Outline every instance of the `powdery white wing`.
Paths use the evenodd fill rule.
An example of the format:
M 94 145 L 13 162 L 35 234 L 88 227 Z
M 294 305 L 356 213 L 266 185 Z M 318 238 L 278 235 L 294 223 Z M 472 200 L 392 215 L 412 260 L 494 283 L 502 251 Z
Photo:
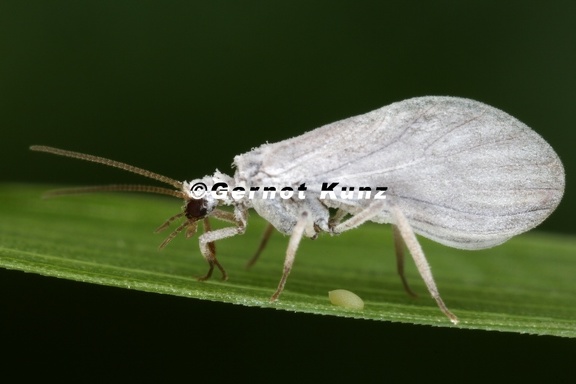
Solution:
M 479 249 L 496 245 L 541 223 L 559 205 L 564 189 L 564 171 L 561 161 L 547 142 L 523 123 L 502 111 L 477 101 L 451 97 L 421 97 L 394 103 L 374 111 L 326 125 L 297 137 L 273 144 L 266 144 L 234 159 L 239 177 L 253 185 L 297 186 L 306 182 L 308 198 L 318 198 L 322 183 L 338 182 L 340 187 L 388 187 L 387 201 L 401 208 L 415 232 L 443 244 L 462 249 Z M 346 200 L 337 198 L 321 201 L 328 207 L 342 208 L 353 214 L 368 206 L 372 200 Z M 382 223 L 392 222 L 387 208 L 371 220 Z

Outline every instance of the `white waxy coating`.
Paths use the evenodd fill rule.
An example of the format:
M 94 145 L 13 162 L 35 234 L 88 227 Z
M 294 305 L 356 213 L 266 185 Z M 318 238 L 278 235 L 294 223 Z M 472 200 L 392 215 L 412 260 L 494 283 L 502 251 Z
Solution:
M 564 171 L 561 161 L 547 142 L 522 122 L 500 110 L 477 101 L 462 98 L 435 96 L 415 98 L 391 104 L 368 113 L 329 124 L 294 138 L 262 146 L 235 158 L 237 183 L 249 185 L 285 185 L 289 182 L 296 186 L 305 181 L 309 194 L 318 193 L 322 182 L 339 182 L 341 186 L 387 186 L 386 200 L 400 208 L 415 232 L 445 245 L 462 249 L 480 249 L 495 246 L 538 225 L 551 214 L 561 200 L 564 189 Z M 282 232 L 290 233 L 298 218 L 297 212 L 301 207 L 280 206 L 279 201 L 254 201 L 255 210 Z M 337 200 L 321 200 L 323 206 L 342 209 L 351 214 L 356 214 L 367 208 L 371 200 Z M 369 220 L 380 223 L 393 223 L 389 207 L 384 206 L 380 213 Z M 328 212 L 315 206 L 310 220 L 320 223 L 328 218 Z
M 158 193 L 185 198 L 184 210 L 166 221 L 158 230 L 163 230 L 174 220 L 184 216 L 187 220 L 175 229 L 161 245 L 163 247 L 185 228 L 187 237 L 196 232 L 198 221 L 203 220 L 205 231 L 199 238 L 200 250 L 210 267 L 202 281 L 211 276 L 217 266 L 225 280 L 227 275 L 216 257 L 214 242 L 244 233 L 247 223 L 248 209 L 253 208 L 276 229 L 291 236 L 286 253 L 282 277 L 271 300 L 276 300 L 282 292 L 295 259 L 295 255 L 302 237 L 315 238 L 321 231 L 334 235 L 357 227 L 368 221 L 393 224 L 398 268 L 405 290 L 413 296 L 403 272 L 403 246 L 407 247 L 429 291 L 443 313 L 456 325 L 459 319 L 447 308 L 440 296 L 427 261 L 415 233 L 452 247 L 464 249 L 480 249 L 495 246 L 538 225 L 552 213 L 562 198 L 565 182 L 563 164 L 548 143 L 520 121 L 500 110 L 477 101 L 452 97 L 420 97 L 391 104 L 368 113 L 329 124 L 294 138 L 271 144 L 266 144 L 234 158 L 236 172 L 233 178 L 218 171 L 211 176 L 182 183 L 164 176 L 123 163 L 95 156 L 43 146 L 32 146 L 31 149 L 108 165 L 166 183 L 182 190 L 176 191 L 151 186 L 129 185 L 101 186 L 60 191 L 56 194 L 102 191 L 134 191 Z M 211 195 L 197 196 L 198 184 L 207 190 L 222 182 L 244 191 L 266 187 L 299 189 L 299 185 L 306 185 L 306 198 L 266 199 L 259 191 L 256 199 Z M 346 187 L 388 188 L 385 200 L 345 197 L 339 194 Z M 229 222 L 235 226 L 212 230 L 208 220 L 209 216 Z M 321 187 L 325 183 L 339 183 L 335 194 L 323 199 Z M 269 226 L 253 260 L 259 255 L 271 233 Z M 234 205 L 234 213 L 220 210 L 217 205 Z M 340 302 L 342 294 L 336 292 L 335 296 Z M 338 208 L 333 215 L 329 208 Z
M 337 289 L 328 292 L 329 299 L 332 304 L 341 307 L 348 309 L 361 310 L 364 308 L 364 302 L 359 296 L 352 292 L 347 290 L 341 289 Z

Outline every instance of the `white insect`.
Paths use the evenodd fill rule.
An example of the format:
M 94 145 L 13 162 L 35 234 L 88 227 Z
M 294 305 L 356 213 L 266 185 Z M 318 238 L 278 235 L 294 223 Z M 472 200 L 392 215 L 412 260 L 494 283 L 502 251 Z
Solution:
M 231 177 L 220 172 L 188 182 L 182 182 L 126 164 L 90 155 L 41 146 L 32 146 L 31 149 L 85 160 L 123 169 L 174 186 L 176 190 L 150 186 L 128 185 L 100 186 L 57 191 L 53 194 L 101 191 L 136 191 L 158 193 L 184 198 L 184 211 L 167 220 L 157 231 L 163 230 L 176 219 L 185 217 L 184 222 L 173 231 L 163 243 L 162 248 L 184 229 L 188 238 L 196 232 L 198 221 L 203 220 L 205 231 L 199 238 L 200 251 L 210 266 L 202 280 L 210 278 L 215 265 L 226 280 L 227 274 L 216 258 L 214 242 L 245 232 L 248 209 L 252 208 L 270 224 L 250 265 L 258 258 L 274 228 L 290 236 L 281 280 L 270 300 L 276 300 L 283 290 L 302 237 L 315 238 L 322 232 L 335 235 L 357 227 L 368 221 L 392 224 L 396 247 L 397 269 L 406 291 L 413 296 L 403 273 L 403 245 L 407 246 L 430 293 L 443 313 L 455 324 L 459 321 L 447 308 L 440 296 L 428 263 L 415 234 L 419 234 L 447 246 L 470 250 L 488 248 L 502 243 L 514 236 L 537 226 L 553 212 L 562 198 L 565 181 L 562 163 L 548 143 L 523 123 L 502 111 L 477 101 L 451 97 L 421 97 L 398 102 L 365 114 L 332 123 L 291 139 L 261 146 L 234 158 L 235 175 Z M 245 195 L 237 199 L 228 194 L 199 193 L 198 186 L 210 191 L 218 183 L 225 183 L 231 192 L 263 187 L 290 188 L 295 191 L 305 183 L 306 198 L 264 198 L 260 190 L 253 199 Z M 342 192 L 345 187 L 387 187 L 386 199 L 344 198 L 342 194 L 322 194 L 322 183 L 339 183 L 335 191 Z M 208 217 L 231 222 L 235 226 L 212 230 L 209 226 Z M 232 205 L 233 213 L 219 209 L 218 205 Z
M 352 292 L 347 290 L 341 289 L 337 289 L 328 292 L 330 302 L 334 305 L 342 307 L 347 309 L 360 310 L 364 309 L 364 302 L 359 296 Z

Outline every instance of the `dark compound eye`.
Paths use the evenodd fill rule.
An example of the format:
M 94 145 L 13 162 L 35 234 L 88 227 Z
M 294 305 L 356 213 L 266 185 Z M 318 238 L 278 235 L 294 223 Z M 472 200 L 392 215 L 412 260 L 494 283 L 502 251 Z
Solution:
M 204 199 L 192 199 L 187 202 L 185 212 L 185 216 L 189 219 L 197 219 L 205 217 L 207 212 L 205 201 Z

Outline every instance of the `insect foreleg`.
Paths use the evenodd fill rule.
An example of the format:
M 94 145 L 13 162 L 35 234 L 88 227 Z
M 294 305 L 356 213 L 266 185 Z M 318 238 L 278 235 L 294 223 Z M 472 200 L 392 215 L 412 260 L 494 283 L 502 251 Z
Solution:
M 215 247 L 210 245 L 219 240 L 241 234 L 245 233 L 246 221 L 246 212 L 242 210 L 238 209 L 233 213 L 215 209 L 212 213 L 216 218 L 226 221 L 235 223 L 235 227 L 229 227 L 206 232 L 199 237 L 199 244 L 202 255 L 209 264 L 209 269 L 205 276 L 198 279 L 201 280 L 206 280 L 210 278 L 213 272 L 215 266 L 221 271 L 223 281 L 227 279 L 227 274 L 222 266 L 217 259 L 215 253 Z

